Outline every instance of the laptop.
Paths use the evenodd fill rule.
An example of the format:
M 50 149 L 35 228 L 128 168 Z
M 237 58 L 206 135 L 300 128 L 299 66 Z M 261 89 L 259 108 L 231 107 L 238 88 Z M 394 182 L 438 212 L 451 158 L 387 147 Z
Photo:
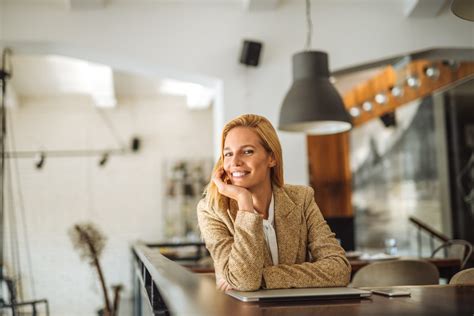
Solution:
M 284 289 L 261 290 L 250 292 L 231 290 L 226 291 L 225 293 L 241 301 L 246 302 L 285 301 L 310 300 L 348 299 L 357 298 L 363 298 L 371 296 L 371 291 L 364 290 L 346 287 L 330 287 L 328 288 L 306 288 Z

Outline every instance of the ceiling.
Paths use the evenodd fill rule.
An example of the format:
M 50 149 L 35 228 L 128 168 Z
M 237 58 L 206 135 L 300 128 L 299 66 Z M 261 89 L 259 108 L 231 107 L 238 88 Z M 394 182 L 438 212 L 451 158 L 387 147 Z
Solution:
M 115 5 L 132 5 L 155 4 L 176 4 L 201 5 L 208 4 L 231 5 L 241 5 L 243 9 L 256 10 L 275 9 L 283 0 L 0 0 L 0 2 L 15 4 L 37 4 L 58 7 L 62 7 L 74 10 L 95 9 L 99 9 Z
M 127 5 L 160 4 L 176 4 L 199 5 L 211 4 L 240 6 L 243 10 L 251 11 L 274 10 L 286 2 L 299 2 L 303 3 L 303 0 L 0 0 L 0 3 L 19 4 L 36 4 L 48 6 L 61 7 L 71 10 L 79 10 L 102 9 L 109 6 L 120 5 Z M 450 0 L 385 0 L 383 1 L 399 3 L 406 17 L 435 17 L 449 6 Z M 311 0 L 314 2 L 361 3 L 379 2 L 382 0 Z
M 138 97 L 142 98 L 155 97 L 162 95 L 177 95 L 186 97 L 188 106 L 192 109 L 208 108 L 212 102 L 214 95 L 214 91 L 198 84 L 161 78 L 146 77 L 141 75 L 114 70 L 108 66 L 62 56 L 14 55 L 12 59 L 12 77 L 9 83 L 7 95 L 9 106 L 19 106 L 23 97 L 49 97 L 87 95 L 91 97 L 97 106 L 106 107 L 113 107 L 117 105 L 117 98 Z
M 117 97 L 128 96 L 155 96 L 161 94 L 174 94 L 183 95 L 188 98 L 188 105 L 194 104 L 198 107 L 206 107 L 212 102 L 213 92 L 201 86 L 187 82 L 183 82 L 152 78 L 117 71 L 105 65 L 100 65 L 58 56 L 20 56 L 16 55 L 12 58 L 15 74 L 10 82 L 13 89 L 9 92 L 17 97 L 28 96 L 51 96 L 82 93 L 89 94 L 95 99 L 98 105 L 109 106 L 116 104 Z M 62 6 L 71 10 L 96 9 L 102 9 L 110 5 L 119 4 L 133 5 L 147 3 L 224 4 L 242 4 L 244 9 L 251 10 L 273 10 L 286 1 L 303 1 L 301 0 L 0 0 L 0 2 L 12 4 L 36 4 L 48 6 Z M 341 94 L 350 90 L 356 82 L 361 82 L 377 73 L 384 65 L 371 63 L 358 68 L 342 70 L 335 73 L 336 85 Z M 446 6 L 448 0 L 385 0 L 396 1 L 405 6 L 407 16 L 436 15 Z M 377 0 L 312 0 L 319 1 L 353 2 L 358 1 L 379 1 Z M 391 64 L 386 59 L 382 64 Z M 20 98 L 11 98 L 12 101 Z

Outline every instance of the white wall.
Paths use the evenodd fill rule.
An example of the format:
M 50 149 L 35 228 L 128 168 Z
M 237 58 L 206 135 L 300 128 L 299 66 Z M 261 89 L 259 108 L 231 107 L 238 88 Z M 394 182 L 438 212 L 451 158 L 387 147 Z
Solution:
M 140 240 L 156 242 L 164 236 L 162 229 L 163 164 L 165 159 L 199 157 L 212 158 L 212 109 L 190 112 L 183 97 L 162 96 L 158 98 L 119 98 L 119 107 L 105 111 L 123 139 L 128 141 L 132 135 L 138 135 L 142 140 L 142 151 L 124 156 L 112 156 L 103 168 L 98 166 L 99 157 L 89 158 L 47 158 L 42 170 L 35 169 L 33 158 L 8 160 L 9 166 L 14 163 L 18 164 L 32 259 L 33 273 L 36 285 L 34 294 L 30 285 L 30 274 L 26 267 L 25 247 L 24 238 L 19 239 L 27 297 L 47 297 L 51 305 L 52 315 L 93 315 L 96 308 L 102 306 L 102 295 L 93 271 L 87 263 L 80 261 L 78 253 L 74 250 L 67 234 L 67 229 L 79 221 L 92 221 L 100 227 L 108 238 L 102 262 L 108 284 L 121 283 L 127 287 L 124 296 L 130 295 L 130 246 L 133 241 Z M 89 98 L 78 97 L 21 99 L 21 106 L 12 111 L 9 124 L 15 135 L 16 149 L 20 151 L 28 150 L 101 149 L 118 147 L 97 112 Z M 19 200 L 15 198 L 15 207 L 13 211 L 9 202 L 6 208 L 7 218 L 11 218 L 12 210 L 20 220 Z M 17 189 L 18 178 L 14 176 L 14 187 L 8 180 L 8 188 Z M 9 251 L 11 243 L 8 239 L 5 243 Z M 18 226 L 21 236 L 23 232 L 22 227 Z M 11 263 L 11 255 L 5 260 Z M 10 141 L 7 148 L 12 148 Z
M 93 60 L 136 71 L 190 77 L 222 84 L 223 98 L 214 111 L 214 138 L 224 122 L 239 114 L 250 112 L 266 115 L 276 125 L 281 102 L 291 83 L 291 55 L 304 47 L 305 27 L 303 1 L 285 1 L 276 11 L 244 12 L 237 4 L 205 5 L 159 3 L 150 1 L 142 4 L 113 4 L 99 11 L 69 11 L 57 6 L 48 8 L 43 5 L 6 3 L 1 4 L 0 39 L 4 43 L 21 43 L 30 48 L 39 43 L 48 43 L 42 47 L 49 52 L 68 50 L 69 55 L 88 56 Z M 52 180 L 44 174 L 25 170 L 32 167 L 25 162 L 22 170 L 27 175 L 33 174 L 39 183 L 51 182 L 59 188 L 74 184 L 74 190 L 49 190 L 38 185 L 38 192 L 32 192 L 29 206 L 48 205 L 52 194 L 56 194 L 53 209 L 36 209 L 36 231 L 42 243 L 49 239 L 50 247 L 37 254 L 43 258 L 34 275 L 54 276 L 69 287 L 73 284 L 76 295 L 67 293 L 71 300 L 78 296 L 86 302 L 98 302 L 93 294 L 78 290 L 91 283 L 88 268 L 78 262 L 64 237 L 53 238 L 40 224 L 52 230 L 54 226 L 43 222 L 44 217 L 54 216 L 58 234 L 62 234 L 68 223 L 79 218 L 91 217 L 103 223 L 114 213 L 117 220 L 104 227 L 114 238 L 111 248 L 119 254 L 109 253 L 104 263 L 116 268 L 116 263 L 125 260 L 128 249 L 123 245 L 133 238 L 154 238 L 160 219 L 157 200 L 152 196 L 161 190 L 158 178 L 142 169 L 143 174 L 135 175 L 133 165 L 139 158 L 151 170 L 158 172 L 154 164 L 156 152 L 145 156 L 114 159 L 106 169 L 97 171 L 98 178 L 91 175 L 95 162 L 83 162 L 74 169 L 81 173 L 80 178 L 61 172 L 61 168 L 72 168 L 71 162 L 47 162 L 47 167 L 58 180 Z M 443 46 L 474 46 L 473 24 L 456 18 L 448 11 L 434 18 L 406 19 L 402 13 L 402 1 L 312 1 L 312 14 L 314 26 L 313 48 L 328 51 L 332 70 L 413 50 Z M 286 180 L 291 183 L 308 183 L 305 136 L 280 133 L 284 152 Z M 261 67 L 246 69 L 237 63 L 243 38 L 251 38 L 264 42 Z M 130 177 L 148 200 L 132 199 L 120 203 L 109 197 L 127 195 L 130 187 L 124 184 Z M 46 265 L 51 262 L 49 254 L 54 252 L 62 246 L 64 261 L 74 269 L 49 270 Z M 127 271 L 124 267 L 107 271 L 109 280 L 126 280 Z M 46 286 L 47 280 L 42 279 L 48 292 L 38 292 L 53 299 L 61 296 L 65 289 Z M 93 202 L 85 202 L 89 183 L 93 184 Z M 197 153 L 204 147 L 201 143 L 212 140 L 203 138 L 195 145 Z M 147 122 L 150 138 L 157 132 Z M 155 143 L 156 147 L 163 139 L 156 135 Z M 31 126 L 25 126 L 25 132 L 32 133 Z M 121 227 L 126 223 L 130 225 L 126 232 Z M 124 121 L 129 114 L 121 113 Z M 65 305 L 55 305 L 60 311 Z M 66 302 L 79 306 L 80 302 Z M 196 131 L 190 129 L 189 134 L 194 135 Z M 137 207 L 137 200 L 144 204 Z M 108 187 L 112 180 L 116 185 Z

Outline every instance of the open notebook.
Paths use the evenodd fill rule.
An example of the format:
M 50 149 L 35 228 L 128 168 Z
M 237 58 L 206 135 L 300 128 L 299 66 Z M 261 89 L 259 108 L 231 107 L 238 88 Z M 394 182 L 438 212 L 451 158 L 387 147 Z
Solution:
M 371 296 L 371 292 L 366 290 L 362 290 L 354 288 L 344 287 L 332 287 L 330 288 L 309 288 L 287 289 L 261 290 L 251 292 L 247 292 L 232 290 L 226 291 L 227 294 L 237 299 L 245 302 L 264 301 L 276 301 L 311 300 L 343 299 L 356 298 L 362 298 Z

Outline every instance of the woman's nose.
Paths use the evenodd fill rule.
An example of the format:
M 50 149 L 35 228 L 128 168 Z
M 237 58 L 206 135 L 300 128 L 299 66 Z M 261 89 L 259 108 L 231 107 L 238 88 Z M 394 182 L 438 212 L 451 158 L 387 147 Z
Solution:
M 231 166 L 240 166 L 242 162 L 239 155 L 234 155 L 232 158 L 231 164 L 233 165 Z

